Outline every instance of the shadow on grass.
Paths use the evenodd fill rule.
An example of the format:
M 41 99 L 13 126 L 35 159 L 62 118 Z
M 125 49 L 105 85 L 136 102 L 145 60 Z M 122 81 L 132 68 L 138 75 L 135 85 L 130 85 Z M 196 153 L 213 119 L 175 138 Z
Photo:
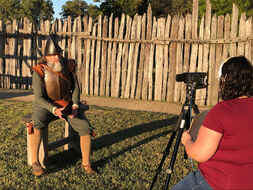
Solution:
M 48 160 L 45 164 L 47 168 L 47 173 L 54 173 L 61 170 L 66 168 L 70 168 L 72 166 L 76 165 L 76 161 L 77 163 L 81 158 L 81 154 L 80 152 L 76 152 L 74 149 L 70 149 L 70 150 L 60 152 L 53 155 L 49 156 Z
M 149 123 L 139 125 L 129 128 L 110 134 L 102 136 L 93 140 L 92 145 L 92 150 L 95 151 L 102 148 L 110 146 L 113 144 L 120 142 L 128 138 L 129 138 L 140 135 L 141 134 L 155 130 L 175 124 L 178 118 L 179 117 L 175 116 L 169 119 L 168 119 L 153 121 Z
M 12 98 L 17 97 L 32 95 L 33 93 L 32 91 L 28 91 L 27 89 L 27 91 L 23 90 L 9 90 L 5 89 L 7 90 L 0 89 L 0 99 Z
M 140 141 L 140 142 L 137 143 L 122 150 L 116 153 L 97 161 L 94 163 L 95 167 L 104 167 L 105 164 L 109 161 L 116 158 L 122 154 L 124 154 L 126 152 L 138 147 L 139 146 L 140 146 L 149 142 L 162 136 L 164 136 L 174 131 L 172 130 L 168 130 L 163 132 L 152 136 Z
M 102 136 L 93 140 L 92 143 L 92 151 L 96 151 L 102 148 L 108 147 L 114 144 L 125 140 L 125 139 L 133 137 L 148 132 L 172 125 L 176 124 L 177 118 L 179 117 L 175 116 L 169 119 L 153 121 L 149 123 L 139 125 L 129 128 L 110 134 Z M 68 168 L 76 164 L 77 161 L 81 159 L 81 154 L 76 152 L 73 149 L 68 151 L 64 151 L 56 154 L 49 157 L 49 160 L 47 164 L 48 169 L 48 173 L 53 173 L 63 169 Z M 116 158 L 122 154 L 133 149 L 138 147 L 162 136 L 164 136 L 174 131 L 172 128 L 171 129 L 149 137 L 138 142 L 126 148 L 125 148 L 118 152 L 95 162 L 94 165 L 96 167 L 103 167 L 109 161 Z
M 161 128 L 166 127 L 169 125 L 175 125 L 178 118 L 177 116 L 172 117 L 174 118 L 155 121 L 153 121 L 149 123 L 135 126 L 131 128 L 125 129 L 115 133 L 103 136 L 93 141 L 92 150 L 95 151 L 101 148 L 106 147 L 124 140 L 125 139 L 142 134 L 143 133 L 152 131 Z M 164 136 L 174 131 L 171 129 L 158 134 L 151 136 L 136 143 L 135 144 L 123 149 L 120 151 L 116 153 L 95 162 L 94 165 L 97 167 L 103 167 L 108 161 L 116 158 L 122 154 L 133 149 L 138 147 L 162 136 Z

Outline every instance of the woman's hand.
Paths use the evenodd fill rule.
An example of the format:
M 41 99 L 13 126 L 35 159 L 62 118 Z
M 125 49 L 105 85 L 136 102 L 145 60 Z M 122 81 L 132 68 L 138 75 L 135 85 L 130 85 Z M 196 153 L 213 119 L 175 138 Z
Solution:
M 182 143 L 185 147 L 188 143 L 190 143 L 194 142 L 192 140 L 192 136 L 191 138 L 190 134 L 188 129 L 187 131 L 183 132 L 181 140 Z

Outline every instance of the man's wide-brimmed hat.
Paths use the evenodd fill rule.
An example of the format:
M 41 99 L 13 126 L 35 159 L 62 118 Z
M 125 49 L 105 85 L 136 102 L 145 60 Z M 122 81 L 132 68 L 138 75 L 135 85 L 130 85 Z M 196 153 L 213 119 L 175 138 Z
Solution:
M 47 40 L 46 44 L 45 51 L 44 55 L 46 56 L 50 55 L 54 55 L 61 54 L 63 50 L 60 47 L 57 42 L 57 39 L 55 35 L 50 35 L 48 39 Z

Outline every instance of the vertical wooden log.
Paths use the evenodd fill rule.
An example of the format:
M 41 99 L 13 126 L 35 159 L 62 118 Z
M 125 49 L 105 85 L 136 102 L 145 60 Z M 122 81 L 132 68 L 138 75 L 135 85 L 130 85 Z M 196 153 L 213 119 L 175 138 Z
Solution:
M 111 58 L 112 52 L 112 43 L 113 42 L 109 41 L 107 52 L 107 60 L 106 77 L 106 95 L 107 97 L 111 95 L 110 90 L 111 92 L 111 62 L 112 56 Z M 110 40 L 112 38 L 113 16 L 112 14 L 109 19 L 109 31 L 108 36 Z
M 163 73 L 164 55 L 164 45 L 160 44 L 157 44 L 156 47 L 156 54 L 155 71 L 155 100 L 162 100 L 162 91 Z M 163 40 L 164 40 L 165 19 L 163 18 L 159 18 L 157 22 L 158 22 L 157 35 L 157 39 L 162 41 Z
M 127 70 L 128 65 L 129 47 L 130 43 L 129 42 L 125 42 L 127 43 L 124 43 L 123 48 L 122 65 L 122 82 L 121 87 L 122 85 L 121 93 L 121 97 L 124 97 L 125 90 L 126 86 Z M 130 38 L 131 33 L 132 21 L 131 17 L 127 16 L 126 33 L 124 38 L 125 40 L 129 40 Z
M 112 96 L 115 97 L 119 97 L 120 85 L 121 72 L 122 68 L 121 65 L 122 59 L 122 55 L 123 43 L 119 43 L 118 52 L 116 63 L 116 71 L 115 86 L 113 90 L 112 91 Z M 123 40 L 123 36 L 125 27 L 125 14 L 122 14 L 121 19 L 119 31 L 119 37 L 118 35 L 119 40 Z
M 4 88 L 4 76 L 3 78 L 4 70 L 4 59 L 3 61 L 4 51 L 5 47 L 3 46 L 5 45 L 4 40 L 4 36 L 3 34 L 0 38 L 0 75 L 3 75 L 1 76 L 0 77 L 0 88 Z M 4 32 L 3 29 L 3 22 L 4 21 L 0 20 L 0 32 L 4 33 L 2 32 Z
M 82 86 L 82 96 L 86 95 L 86 67 L 87 62 L 86 59 L 87 49 L 88 51 L 87 46 L 87 38 L 83 38 L 83 57 L 81 70 L 82 76 L 81 80 Z M 83 17 L 82 21 L 84 30 L 83 33 L 85 35 L 87 35 L 88 31 L 88 17 L 87 15 Z
M 146 43 L 141 43 L 140 58 L 138 70 L 137 89 L 136 87 L 136 99 L 140 99 L 141 97 L 142 87 L 143 81 L 144 69 L 144 65 L 146 56 L 145 55 L 145 51 Z M 142 19 L 142 23 L 141 36 L 141 40 L 145 40 L 146 34 L 146 14 L 143 14 Z
M 192 29 L 192 16 L 189 14 L 186 15 L 185 26 L 185 38 L 186 40 L 190 40 L 191 39 Z M 190 43 L 186 43 L 185 45 L 184 52 L 184 72 L 189 72 L 190 56 L 190 47 L 191 47 Z
M 230 27 L 231 25 L 230 16 L 228 13 L 225 17 L 225 23 L 224 38 L 227 42 L 228 41 L 230 37 Z M 226 44 L 226 42 L 223 46 L 223 61 L 229 56 L 229 52 L 230 44 Z
M 169 44 L 167 45 L 165 45 L 164 50 L 164 62 L 163 73 L 162 92 L 162 100 L 166 100 L 167 90 L 168 77 L 169 65 Z M 170 36 L 171 17 L 169 14 L 167 17 L 165 29 L 165 40 L 168 40 Z
M 153 78 L 153 74 L 154 60 L 154 56 L 155 44 L 153 43 L 151 43 L 149 56 L 149 60 L 148 75 L 148 100 L 152 100 L 153 98 L 153 80 L 154 82 Z M 157 22 L 155 16 L 153 19 L 152 37 L 151 38 L 152 40 L 156 39 L 157 31 Z
M 77 50 L 76 52 L 77 46 L 77 39 L 76 35 L 73 35 L 71 39 L 71 44 L 69 44 L 67 45 L 71 47 L 71 48 L 69 56 L 69 58 L 73 58 L 72 59 L 76 60 L 77 56 Z M 74 21 L 73 28 L 72 27 L 72 32 L 75 34 L 77 31 L 77 25 L 78 19 L 77 17 Z
M 192 38 L 193 40 L 197 40 L 198 38 L 198 7 L 199 1 L 197 0 L 193 0 L 192 18 Z M 197 43 L 193 43 L 192 45 L 191 56 L 190 66 L 189 71 L 192 72 L 196 72 L 197 68 L 197 61 L 198 49 L 198 45 Z
M 34 57 L 35 55 L 34 60 L 34 65 L 38 65 L 37 64 L 39 60 L 43 55 L 43 52 L 41 51 L 42 43 L 41 44 L 42 39 L 42 35 L 43 35 L 40 27 L 37 25 L 38 26 L 34 26 L 34 30 L 36 31 L 34 31 L 36 36 L 34 38 Z M 40 21 L 39 25 L 42 25 L 43 21 Z M 18 51 L 20 52 L 20 46 Z
M 116 63 L 117 47 L 118 43 L 115 41 L 114 40 L 112 48 L 111 61 L 111 94 L 112 96 L 115 89 L 115 85 L 116 71 Z M 115 18 L 114 23 L 114 39 L 117 39 L 119 34 L 119 22 L 118 18 Z
M 56 33 L 57 31 L 57 20 L 59 19 L 55 19 L 53 23 L 52 22 L 52 26 L 51 29 L 52 33 Z
M 126 82 L 126 86 L 125 91 L 124 98 L 128 98 L 130 97 L 130 93 L 132 77 L 133 61 L 133 56 L 135 45 L 136 44 L 132 43 L 130 45 L 128 61 L 127 75 Z M 134 19 L 132 24 L 131 33 L 131 40 L 134 40 L 136 36 L 136 25 L 138 16 L 136 15 L 135 14 Z
M 150 58 L 149 54 L 151 51 L 151 44 L 149 43 L 147 43 L 145 49 L 145 55 L 144 72 L 143 81 L 142 94 L 142 98 L 145 100 L 147 100 L 149 96 L 148 93 L 149 91 L 148 86 L 150 81 L 149 80 L 149 63 Z M 149 4 L 147 15 L 147 25 L 146 40 L 151 40 L 152 36 L 152 10 L 150 5 Z M 152 96 L 151 94 L 151 98 L 152 100 Z
M 62 47 L 61 45 L 63 52 L 63 56 L 66 57 L 67 55 L 67 53 L 66 48 L 67 50 L 66 45 L 68 37 L 67 39 L 66 35 L 65 34 L 62 40 Z M 65 19 L 63 23 L 63 33 L 67 33 L 67 31 L 68 23 L 66 19 Z
M 72 57 L 71 54 L 71 47 L 72 41 L 71 43 L 72 40 L 70 36 L 69 35 L 67 39 L 68 41 L 67 45 L 68 44 L 67 48 L 68 46 L 68 50 L 67 54 L 68 58 Z M 67 30 L 69 34 L 71 33 L 72 29 L 72 19 L 69 15 L 67 18 L 67 24 L 68 22 L 67 26 L 68 24 Z
M 213 101 L 213 105 L 217 103 L 218 102 L 218 98 L 219 82 L 218 73 L 220 66 L 222 62 L 222 51 L 223 45 L 221 44 L 217 44 L 216 47 L 216 54 L 215 59 L 216 57 L 216 62 L 214 74 L 214 80 L 213 95 L 212 99 Z M 224 16 L 220 16 L 218 17 L 217 34 L 217 39 L 223 39 L 224 37 Z
M 76 57 L 77 66 L 77 70 L 76 70 L 79 86 L 81 93 L 82 95 L 82 76 L 83 78 L 82 71 L 82 63 L 83 63 L 82 59 L 84 51 L 83 50 L 83 39 L 77 36 L 76 37 L 76 49 L 77 47 L 76 51 L 77 59 Z M 82 30 L 82 24 L 81 20 L 82 20 L 80 16 L 77 19 L 77 29 L 76 29 L 78 34 L 81 34 Z
M 30 38 L 25 38 L 23 42 L 24 44 L 23 55 L 24 57 L 22 66 L 24 70 L 23 77 L 30 77 L 31 75 L 30 68 L 31 70 L 31 36 L 28 37 Z M 24 32 L 29 35 L 30 34 L 31 34 L 32 29 L 32 25 L 26 17 L 24 20 Z M 27 85 L 26 83 L 25 88 L 28 88 L 28 84 Z
M 93 39 L 92 41 L 91 50 L 91 57 L 90 72 L 90 95 L 94 95 L 94 73 L 95 57 L 95 41 L 97 40 Z M 96 35 L 97 27 L 97 22 L 95 25 L 94 23 L 92 34 L 92 35 L 95 39 Z
M 246 41 L 246 15 L 247 14 L 243 13 L 241 15 L 239 26 L 239 35 L 240 39 L 245 39 Z M 245 55 L 245 42 L 239 42 L 238 44 L 237 55 Z
M 177 64 L 176 70 L 176 74 L 179 74 L 183 72 L 183 44 L 181 43 L 177 43 L 177 49 L 176 66 Z M 176 102 L 180 102 L 181 94 L 181 92 L 185 90 L 184 88 L 183 90 L 183 83 L 179 82 L 176 82 L 175 85 L 175 90 L 174 101 Z M 184 17 L 181 16 L 179 19 L 178 40 L 183 40 L 184 37 L 185 21 Z
M 170 102 L 173 102 L 174 100 L 175 88 L 176 76 L 176 72 L 177 64 L 176 66 L 177 50 L 177 44 L 176 42 L 172 42 L 169 49 L 169 72 L 168 81 L 167 92 L 167 96 L 166 100 Z M 179 22 L 179 18 L 180 17 L 177 16 L 173 17 L 172 21 L 171 38 L 173 39 L 177 39 L 178 34 Z
M 61 33 L 63 32 L 63 25 L 62 20 L 58 19 L 58 32 Z M 58 43 L 59 45 L 62 49 L 63 50 L 62 42 L 63 40 L 62 35 L 59 35 L 59 42 Z
M 29 57 L 30 61 L 30 64 L 31 68 L 35 65 L 35 61 L 36 57 L 37 54 L 35 45 L 36 41 L 35 41 L 36 39 L 34 34 L 35 32 L 35 27 L 33 23 L 32 25 L 31 31 L 30 50 L 30 59 Z M 31 73 L 32 75 L 32 70 Z
M 203 72 L 203 58 L 204 46 L 203 44 L 199 44 L 198 53 L 198 63 L 197 72 Z M 202 103 L 204 102 L 204 98 L 202 96 L 206 90 L 207 89 L 200 89 L 196 91 L 196 101 L 195 101 L 197 105 L 201 104 L 201 99 L 203 99 Z M 204 40 L 204 22 L 205 20 L 204 15 L 201 19 L 199 33 L 199 40 Z
M 17 20 L 13 20 L 12 33 L 15 34 L 15 37 L 13 38 L 11 43 L 12 45 L 11 55 L 13 56 L 12 63 L 13 70 L 12 71 L 12 75 L 17 79 L 18 73 L 18 38 L 17 34 L 18 26 Z M 16 83 L 14 84 L 14 88 L 18 88 L 18 84 Z M 15 82 L 17 82 L 17 81 L 16 79 Z
M 216 78 L 215 75 L 216 67 L 216 63 L 215 56 L 216 58 L 215 49 L 216 44 L 211 44 L 210 47 L 210 53 L 209 57 L 210 61 L 209 64 L 208 81 L 209 86 L 208 95 L 208 105 L 215 105 L 213 104 L 217 103 L 217 99 L 215 100 L 214 101 L 215 94 L 214 90 L 215 92 L 214 86 L 215 88 L 215 82 Z M 214 40 L 216 39 L 217 31 L 217 16 L 215 15 L 214 14 L 212 18 L 211 29 L 211 39 Z
M 97 39 L 96 49 L 96 53 L 95 70 L 95 80 L 94 91 L 94 95 L 97 96 L 99 95 L 99 86 L 100 72 L 99 74 L 100 66 L 101 50 L 101 40 L 100 40 L 102 36 L 102 17 L 103 16 L 99 15 L 98 20 L 98 27 L 97 36 L 99 39 L 98 41 Z
M 93 60 L 91 60 L 91 40 L 89 39 L 87 39 L 86 52 L 86 57 L 85 74 L 85 93 L 86 95 L 91 94 L 91 84 L 89 79 L 90 79 L 92 75 L 91 70 L 92 65 L 91 65 Z M 89 17 L 89 21 L 88 26 L 87 35 L 90 35 L 92 31 L 92 17 Z
M 82 63 L 83 45 L 82 47 L 83 42 L 82 44 L 83 39 L 77 36 L 76 39 L 77 42 L 76 43 L 77 50 L 76 48 L 77 59 L 76 57 L 78 67 L 79 83 L 81 80 L 80 76 L 81 77 L 80 75 L 82 73 L 80 72 L 83 61 Z M 82 25 L 81 18 L 80 15 L 77 19 L 77 25 L 76 30 L 78 34 L 81 34 L 82 30 Z
M 12 45 L 12 41 L 10 37 L 7 37 L 5 47 L 5 56 L 7 56 L 5 60 L 6 65 L 5 66 L 7 78 L 6 83 L 7 81 L 7 88 L 11 88 L 10 78 L 11 76 L 13 67 L 11 66 L 13 65 L 12 60 L 10 57 L 11 53 L 12 53 L 11 50 L 13 48 Z M 11 21 L 7 21 L 6 26 L 6 33 L 9 34 L 12 32 L 12 23 Z
M 252 63 L 252 53 L 251 55 L 252 47 L 252 40 L 248 40 L 245 46 L 245 54 L 246 58 L 248 58 Z M 247 18 L 246 25 L 246 37 L 249 38 L 250 38 L 250 37 L 252 33 L 252 18 L 251 16 L 248 20 Z
M 191 47 L 190 43 L 185 43 L 184 46 L 184 53 L 183 72 L 189 72 L 190 56 L 190 51 Z M 189 14 L 187 14 L 185 18 L 185 38 L 186 40 L 190 40 L 191 39 L 192 29 L 192 16 Z M 182 100 L 184 101 L 186 96 L 186 92 L 184 89 L 182 92 Z
M 38 56 L 41 57 L 44 55 L 45 43 L 46 43 L 44 39 L 45 39 L 45 31 L 44 33 L 45 29 L 45 25 L 44 24 L 45 22 L 41 20 L 40 23 L 40 28 L 39 32 L 41 32 L 41 35 L 38 35 L 38 41 L 39 39 L 38 46 L 39 48 L 40 46 L 39 52 L 40 50 L 41 55 Z
M 132 78 L 132 82 L 130 94 L 130 98 L 134 98 L 135 97 L 136 89 L 136 84 L 137 68 L 137 63 L 139 56 L 139 49 L 140 43 L 138 42 L 136 44 L 135 42 L 135 47 L 133 59 L 133 67 Z M 136 40 L 139 41 L 141 36 L 141 16 L 137 16 L 137 21 L 136 25 L 137 23 L 136 36 Z
M 9 48 L 7 56 L 8 54 L 9 56 L 10 69 L 9 73 L 11 78 L 13 79 L 15 76 L 15 67 L 16 63 L 14 57 L 14 50 L 15 52 L 14 48 L 15 40 L 14 38 L 9 38 L 8 42 L 9 44 Z M 16 24 L 16 20 L 13 20 L 12 23 L 11 27 L 10 25 L 10 30 L 9 34 L 13 34 L 15 32 Z M 10 84 L 10 88 L 14 88 L 15 85 L 14 84 Z M 14 81 L 15 80 L 10 81 L 13 83 Z
M 231 30 L 230 37 L 232 41 L 236 39 L 235 38 L 237 37 L 238 26 L 239 12 L 239 11 L 235 4 L 233 4 L 232 19 L 231 26 Z M 232 43 L 230 47 L 230 56 L 236 56 L 237 52 L 237 45 L 236 43 Z
M 101 72 L 100 89 L 100 96 L 105 96 L 106 88 L 105 89 L 106 85 L 106 78 L 107 72 L 106 74 L 107 66 L 107 50 L 108 42 L 104 41 L 103 40 L 102 47 L 102 51 L 101 68 Z M 103 38 L 106 38 L 108 34 L 107 35 L 108 31 L 107 29 L 108 27 L 108 18 L 106 15 L 103 20 L 103 35 L 102 33 Z
M 205 17 L 205 27 L 204 36 L 204 40 L 209 40 L 211 35 L 211 5 L 210 0 L 207 0 L 206 10 Z M 210 47 L 208 43 L 205 43 L 204 46 L 203 64 L 203 72 L 208 72 L 209 59 L 208 54 L 209 56 L 209 49 Z M 201 105 L 202 105 L 206 104 L 206 100 L 207 92 L 206 90 L 202 95 L 203 98 L 201 98 Z

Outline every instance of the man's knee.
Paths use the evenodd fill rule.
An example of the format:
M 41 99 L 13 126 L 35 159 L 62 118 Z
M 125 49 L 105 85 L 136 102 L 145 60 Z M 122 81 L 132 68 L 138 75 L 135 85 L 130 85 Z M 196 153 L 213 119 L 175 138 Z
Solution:
M 74 119 L 69 119 L 70 124 L 75 131 L 80 135 L 78 136 L 82 136 L 89 135 L 91 131 L 90 130 L 90 125 L 88 121 L 84 119 L 76 118 L 72 118 Z

